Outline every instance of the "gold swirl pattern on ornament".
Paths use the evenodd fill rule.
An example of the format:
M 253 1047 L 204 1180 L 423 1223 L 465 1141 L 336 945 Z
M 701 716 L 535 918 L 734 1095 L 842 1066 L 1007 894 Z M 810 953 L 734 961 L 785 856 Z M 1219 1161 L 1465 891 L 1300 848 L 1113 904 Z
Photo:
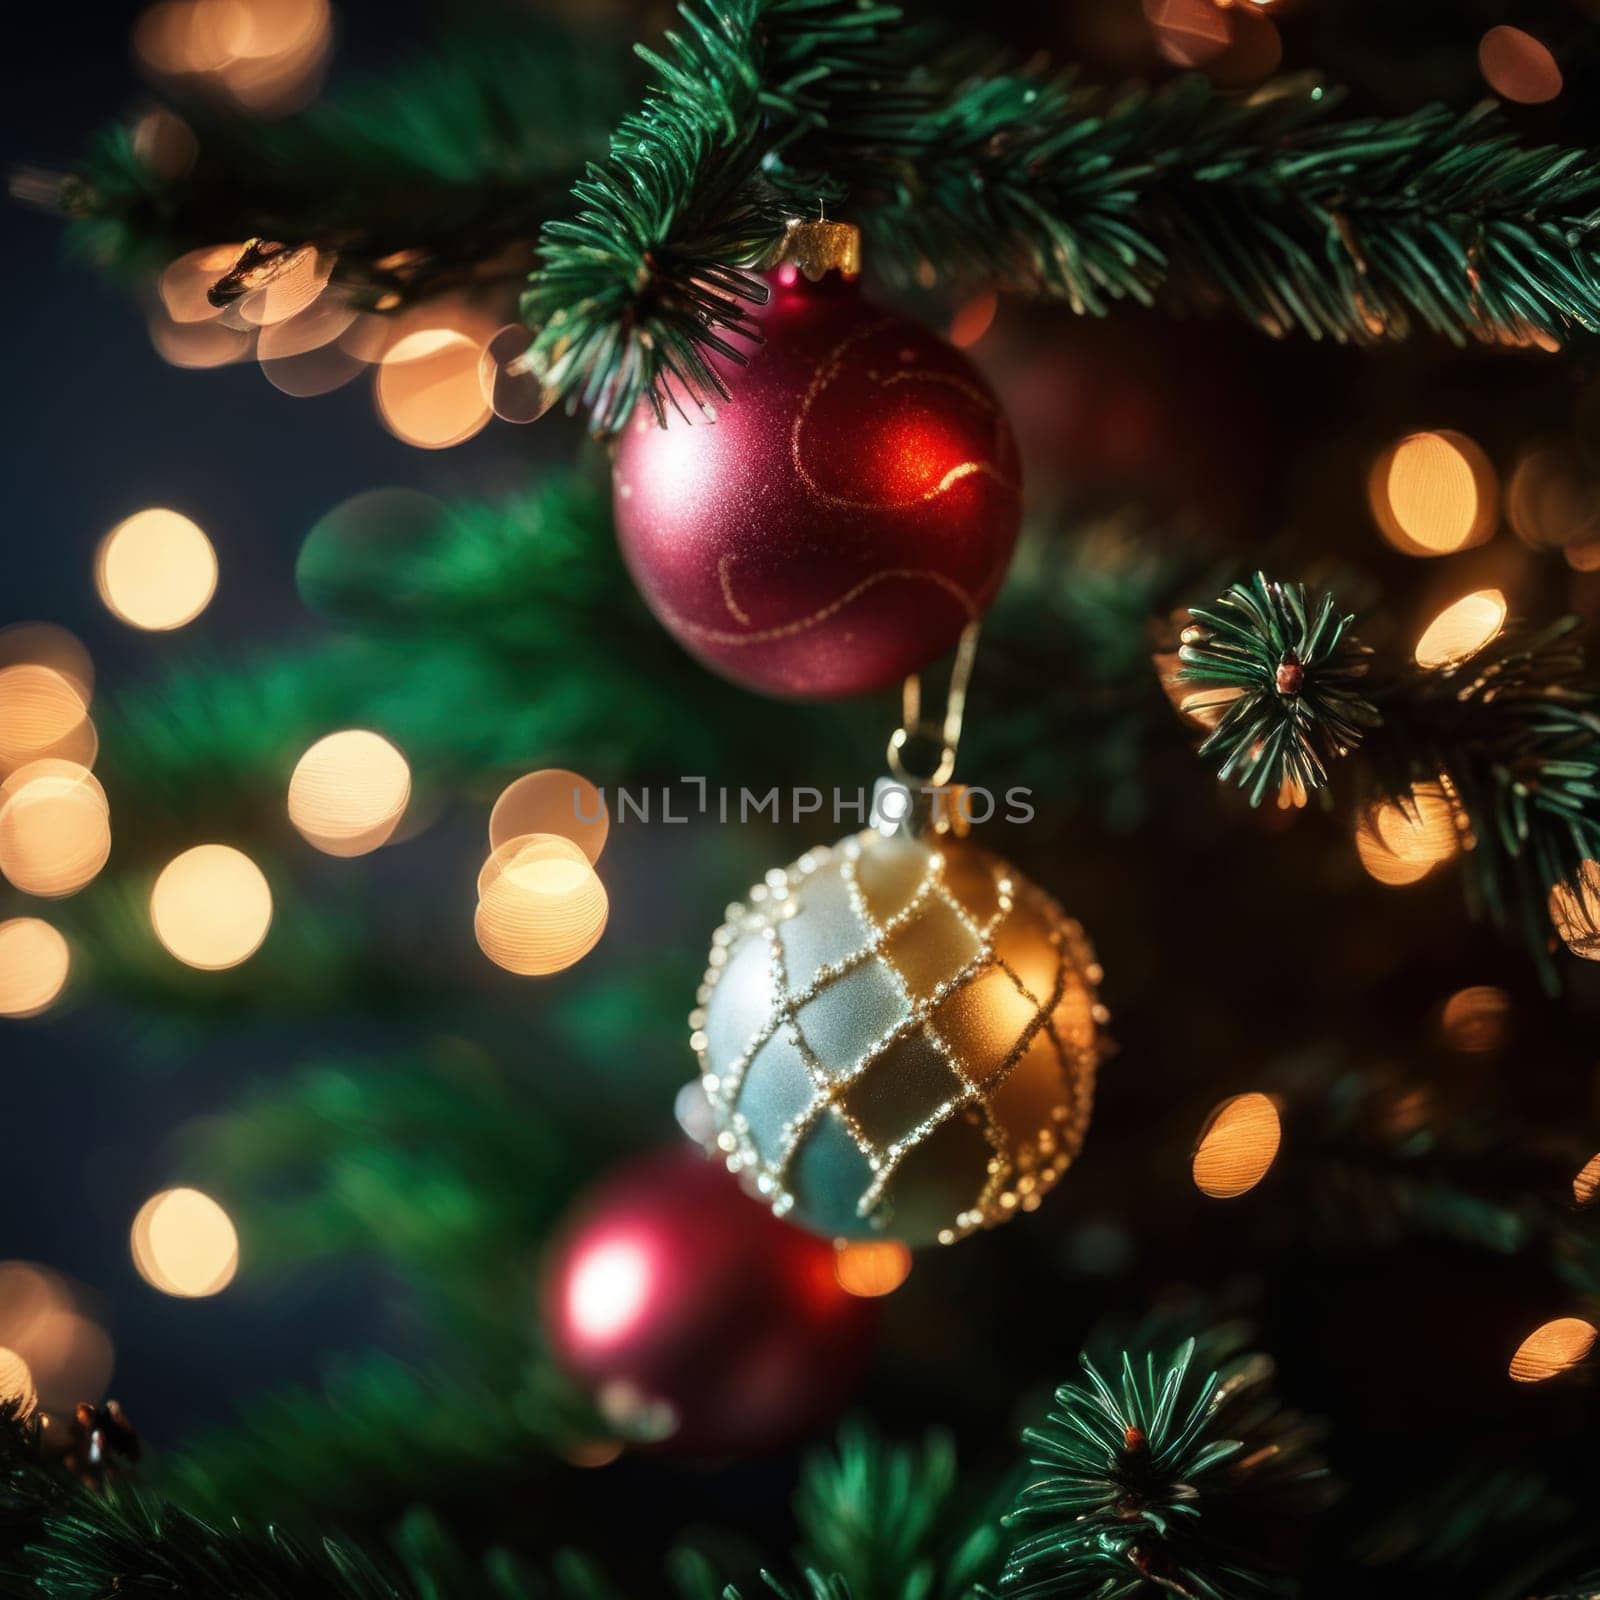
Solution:
M 803 461 L 802 434 L 817 400 L 842 371 L 844 354 L 855 345 L 892 327 L 895 319 L 886 317 L 866 324 L 850 333 L 820 362 L 799 405 L 791 428 L 790 451 L 793 468 L 807 488 L 820 500 L 829 505 L 854 510 L 898 510 L 933 501 L 947 492 L 955 483 L 971 476 L 987 476 L 1005 491 L 1020 496 L 1020 484 L 1004 476 L 991 462 L 965 461 L 949 469 L 935 486 L 903 500 L 861 500 L 829 491 L 813 477 Z M 899 382 L 943 383 L 958 390 L 974 402 L 983 413 L 994 420 L 997 439 L 1002 418 L 991 397 L 975 385 L 955 375 L 919 369 L 909 369 L 884 378 L 872 371 L 867 377 L 883 388 Z
M 966 590 L 945 574 L 897 567 L 873 573 L 857 582 L 841 595 L 801 619 L 753 631 L 734 631 L 714 628 L 685 617 L 667 607 L 661 607 L 664 618 L 675 629 L 707 644 L 738 646 L 764 643 L 795 637 L 826 622 L 881 582 L 899 579 L 929 582 L 948 593 L 961 607 L 969 622 L 979 614 L 975 600 Z M 735 619 L 748 625 L 750 618 L 734 600 L 730 570 L 733 558 L 725 556 L 719 564 L 718 574 L 725 604 Z
M 755 1169 L 779 1216 L 795 1205 L 788 1175 L 805 1141 L 825 1116 L 832 1116 L 860 1153 L 873 1177 L 858 1203 L 857 1214 L 879 1228 L 889 1183 L 906 1156 L 956 1115 L 974 1115 L 992 1152 L 980 1195 L 938 1237 L 945 1244 L 1005 1219 L 1018 1205 L 1031 1210 L 1082 1150 L 1092 1105 L 1099 1045 L 1074 1046 L 1058 1032 L 1054 1014 L 1066 996 L 1068 978 L 1096 980 L 1097 964 L 1079 925 L 1065 918 L 1054 901 L 1033 884 L 1024 890 L 1050 913 L 1057 971 L 1049 1001 L 1041 1001 L 993 944 L 1015 902 L 1012 880 L 991 864 L 998 909 L 980 926 L 945 883 L 943 853 L 933 850 L 918 885 L 900 911 L 881 923 L 873 915 L 857 880 L 863 835 L 846 842 L 838 871 L 867 937 L 863 945 L 839 961 L 821 966 L 801 990 L 790 989 L 778 926 L 792 885 L 787 873 L 778 876 L 771 908 L 762 915 L 740 906 L 717 936 L 724 945 L 742 917 L 743 931 L 766 940 L 773 999 L 767 1020 L 736 1059 L 712 1073 L 703 1046 L 699 1051 L 706 1090 L 734 1128 L 729 1164 Z M 880 1150 L 846 1103 L 847 1091 L 864 1077 L 892 1046 L 915 1032 L 927 1039 L 960 1087 L 909 1132 Z M 907 1011 L 846 1070 L 832 1076 L 816 1057 L 798 1021 L 800 1010 L 835 982 L 875 958 L 886 968 Z M 971 980 L 989 971 L 1002 972 L 1035 1013 L 1002 1060 L 978 1083 L 969 1078 L 931 1020 L 942 1002 Z M 806 1107 L 783 1127 L 776 1159 L 763 1160 L 738 1105 L 749 1065 L 781 1028 L 795 1049 L 814 1091 Z M 991 1106 L 993 1097 L 1042 1031 L 1053 1044 L 1067 1102 L 1055 1114 L 1060 1125 L 1012 1147 Z M 944 904 L 977 943 L 975 955 L 918 1000 L 889 955 L 891 937 L 918 917 L 931 900 Z M 795 865 L 804 877 L 832 858 L 826 849 L 810 852 Z M 1018 1176 L 1018 1158 L 1045 1157 L 1036 1171 Z M 712 968 L 700 1000 L 707 1001 L 721 970 Z M 1108 1019 L 1097 1000 L 1091 1008 L 1095 1024 Z

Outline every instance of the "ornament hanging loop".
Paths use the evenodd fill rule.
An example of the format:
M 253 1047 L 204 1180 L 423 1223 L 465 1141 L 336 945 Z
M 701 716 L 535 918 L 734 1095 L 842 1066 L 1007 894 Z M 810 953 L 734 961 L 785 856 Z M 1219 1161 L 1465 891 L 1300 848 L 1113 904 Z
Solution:
M 902 692 L 902 723 L 891 736 L 887 748 L 888 767 L 895 778 L 908 786 L 921 786 L 936 789 L 946 785 L 954 774 L 965 711 L 965 703 L 976 654 L 980 623 L 975 619 L 964 627 L 955 652 L 942 722 L 936 723 L 923 716 L 921 674 L 910 674 L 904 681 Z M 914 740 L 938 747 L 939 758 L 931 773 L 914 773 L 907 765 L 903 753 Z

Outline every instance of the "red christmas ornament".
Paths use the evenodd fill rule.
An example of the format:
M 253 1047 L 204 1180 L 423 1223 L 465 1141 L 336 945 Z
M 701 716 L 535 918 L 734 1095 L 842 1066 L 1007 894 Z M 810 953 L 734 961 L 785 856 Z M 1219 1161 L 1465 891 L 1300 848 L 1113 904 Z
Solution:
M 832 1414 L 864 1362 L 873 1308 L 843 1291 L 835 1277 L 833 1246 L 778 1219 L 743 1191 L 723 1167 L 686 1146 L 636 1159 L 590 1192 L 554 1245 L 543 1280 L 543 1315 L 550 1342 L 566 1368 L 590 1387 L 602 1412 L 625 1433 L 696 1454 L 740 1455 L 773 1448 L 813 1428 Z
M 756 691 L 802 698 L 832 698 L 881 689 L 920 669 L 954 645 L 963 627 L 993 602 L 1015 543 L 1021 512 L 1018 458 L 1010 427 L 987 384 L 966 357 L 933 333 L 862 298 L 855 276 L 855 230 L 839 224 L 796 224 L 790 229 L 791 255 L 770 274 L 771 298 L 759 315 L 765 342 L 751 350 L 746 367 L 718 358 L 717 367 L 733 396 L 710 420 L 673 415 L 662 428 L 647 404 L 629 421 L 617 445 L 614 473 L 615 521 L 623 553 L 643 597 L 670 632 L 706 665 Z

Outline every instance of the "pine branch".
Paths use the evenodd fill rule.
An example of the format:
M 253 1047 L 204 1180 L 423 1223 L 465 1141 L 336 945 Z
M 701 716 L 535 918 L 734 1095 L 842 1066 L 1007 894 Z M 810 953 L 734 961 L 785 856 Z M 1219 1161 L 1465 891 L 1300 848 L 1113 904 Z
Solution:
M 99 264 L 125 274 L 152 273 L 189 250 L 257 239 L 296 248 L 307 244 L 338 256 L 333 277 L 363 306 L 389 310 L 456 287 L 522 275 L 538 228 L 559 203 L 586 154 L 600 150 L 623 84 L 596 38 L 506 15 L 495 24 L 444 37 L 427 55 L 289 119 L 265 121 L 199 104 L 182 108 L 196 138 L 195 163 L 175 176 L 152 170 L 126 127 L 113 127 L 95 139 L 77 172 L 55 184 L 30 176 L 21 187 L 65 210 L 74 247 Z
M 1584 863 L 1600 856 L 1600 715 L 1573 617 L 1540 629 L 1513 621 L 1463 656 L 1438 666 L 1420 666 L 1412 656 L 1379 659 L 1354 639 L 1329 594 L 1309 600 L 1300 586 L 1279 584 L 1258 573 L 1249 584 L 1237 584 L 1212 607 L 1194 609 L 1181 651 L 1182 681 L 1218 693 L 1210 708 L 1220 718 L 1200 749 L 1258 805 L 1269 796 L 1290 805 L 1327 786 L 1333 763 L 1359 756 L 1366 793 L 1411 808 L 1422 785 L 1442 789 L 1464 847 L 1469 896 L 1499 925 L 1518 928 L 1538 956 L 1550 946 L 1550 893 L 1562 886 L 1578 916 L 1590 915 L 1581 882 Z
M 1265 1389 L 1273 1369 L 1265 1357 L 1247 1356 L 1207 1375 L 1195 1368 L 1192 1338 L 1166 1360 L 1124 1353 L 1120 1385 L 1111 1383 L 1084 1357 L 1085 1383 L 1060 1387 L 1046 1424 L 1023 1435 L 1038 1477 L 1021 1492 L 1007 1521 L 1021 1535 L 1009 1555 L 999 1593 L 1017 1600 L 1078 1596 L 1109 1600 L 1176 1593 L 1219 1597 L 1289 1592 L 1286 1575 L 1258 1553 L 1272 1538 L 1327 1503 L 1331 1486 L 1307 1423 L 1279 1406 Z

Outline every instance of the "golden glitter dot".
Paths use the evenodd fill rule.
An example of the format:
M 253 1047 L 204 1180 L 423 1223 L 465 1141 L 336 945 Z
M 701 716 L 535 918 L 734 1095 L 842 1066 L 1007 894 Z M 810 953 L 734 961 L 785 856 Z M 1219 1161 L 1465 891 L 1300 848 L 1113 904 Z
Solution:
M 1462 433 L 1439 431 L 1407 435 L 1377 460 L 1369 481 L 1369 500 L 1375 517 L 1388 542 L 1409 555 L 1437 556 L 1459 551 L 1481 542 L 1492 532 L 1498 509 L 1498 484 L 1493 469 L 1480 448 Z
M 331 855 L 353 857 L 378 848 L 391 837 L 403 817 L 411 792 L 411 772 L 403 754 L 388 740 L 369 730 L 352 729 L 333 733 L 314 743 L 301 757 L 294 770 L 288 790 L 288 814 L 293 825 L 313 846 Z
M 272 916 L 272 898 L 267 880 L 252 860 L 233 847 L 215 843 L 196 846 L 175 857 L 162 871 L 151 893 L 150 912 L 153 928 L 162 945 L 182 963 L 201 970 L 221 970 L 238 965 L 254 953 L 266 937 Z
M 1507 614 L 1507 604 L 1503 591 L 1490 588 L 1463 596 L 1440 612 L 1428 626 L 1415 647 L 1415 660 L 1424 669 L 1437 670 L 1458 665 L 1471 658 L 1496 638 L 1503 629 Z
M 1509 1034 L 1510 1002 L 1505 990 L 1490 986 L 1476 986 L 1459 991 L 1448 999 L 1442 1010 L 1440 1024 L 1445 1040 L 1452 1048 L 1467 1053 L 1487 1053 L 1503 1047 Z
M 204 1298 L 219 1293 L 233 1280 L 239 1264 L 238 1235 L 226 1211 L 211 1197 L 194 1188 L 182 1187 L 160 1192 L 147 1201 L 136 1215 L 130 1233 L 131 1254 L 137 1270 L 146 1282 L 163 1293 L 182 1298 Z
M 906 1245 L 896 1240 L 842 1242 L 836 1247 L 834 1270 L 837 1281 L 848 1294 L 864 1298 L 875 1298 L 890 1294 L 906 1281 L 912 1269 L 912 1255 Z
M 1281 1140 L 1281 1121 L 1274 1101 L 1261 1092 L 1249 1092 L 1228 1098 L 1213 1110 L 1203 1127 L 1192 1158 L 1193 1180 L 1201 1192 L 1212 1198 L 1235 1198 L 1248 1192 L 1258 1184 L 1274 1162 Z
M 1563 76 L 1552 52 L 1534 36 L 1521 29 L 1507 25 L 1492 26 L 1483 36 L 1478 46 L 1478 63 L 1485 81 L 1492 90 L 1503 98 L 1518 104 L 1541 104 L 1557 98 L 1563 87 Z
M 111 846 L 109 814 L 100 784 L 87 769 L 67 761 L 50 760 L 31 763 L 11 775 L 0 788 L 0 871 L 18 890 L 51 899 L 73 894 L 89 883 L 105 865 Z
M 163 631 L 181 627 L 199 615 L 211 601 L 217 584 L 218 566 L 214 549 L 202 530 L 188 518 L 170 509 L 151 508 L 125 519 L 104 538 L 96 556 L 95 579 L 102 602 L 122 621 L 140 629 Z
M 1575 1201 L 1580 1206 L 1588 1206 L 1593 1200 L 1600 1187 L 1600 1154 L 1595 1154 L 1574 1177 L 1572 1186 Z
M 1596 1328 L 1583 1318 L 1561 1317 L 1544 1323 L 1525 1338 L 1511 1359 L 1508 1371 L 1513 1381 L 1527 1383 L 1544 1381 L 1571 1369 L 1588 1355 L 1596 1339 Z
M 0 1347 L 0 1401 L 10 1405 L 19 1419 L 24 1420 L 32 1416 L 38 1405 L 38 1396 L 31 1370 L 21 1355 L 7 1347 Z
M 0 1015 L 15 1018 L 31 1017 L 46 1011 L 60 995 L 70 971 L 70 948 L 59 930 L 38 918 L 24 917 L 0 922 Z
M 1561 883 L 1552 887 L 1548 901 L 1549 914 L 1557 932 L 1572 953 L 1584 959 L 1600 960 L 1600 862 L 1585 859 L 1580 864 L 1575 884 Z
M 489 827 L 490 845 L 497 850 L 508 841 L 529 834 L 554 834 L 570 839 L 581 848 L 591 863 L 599 861 L 609 832 L 609 815 L 601 792 L 582 775 L 562 769 L 543 769 L 516 779 L 502 791 L 491 812 Z
M 608 898 L 586 855 L 574 842 L 555 835 L 533 835 L 522 841 L 509 841 L 494 871 L 483 884 L 474 928 L 482 951 L 495 963 L 520 975 L 547 975 L 567 968 L 592 949 L 603 933 L 609 911 Z

